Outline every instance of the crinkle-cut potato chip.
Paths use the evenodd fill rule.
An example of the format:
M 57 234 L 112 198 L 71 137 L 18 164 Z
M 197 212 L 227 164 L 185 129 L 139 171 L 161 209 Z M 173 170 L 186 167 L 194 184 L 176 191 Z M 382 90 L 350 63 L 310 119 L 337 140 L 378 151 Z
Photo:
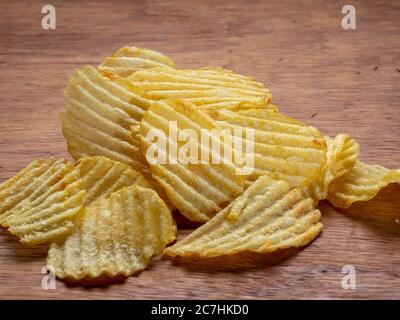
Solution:
M 98 68 L 101 71 L 114 74 L 125 77 L 139 70 L 157 67 L 174 68 L 175 64 L 170 58 L 159 52 L 152 50 L 130 46 L 121 48 L 114 52 L 111 57 L 107 57 Z
M 136 186 L 130 186 L 113 193 L 108 197 L 94 202 L 84 208 L 82 214 L 78 217 L 75 230 L 62 242 L 52 244 L 48 253 L 47 264 L 53 266 L 57 277 L 61 279 L 82 280 L 103 277 L 129 276 L 141 270 L 145 269 L 153 255 L 160 254 L 165 246 L 175 239 L 176 229 L 175 223 L 168 208 L 153 190 Z
M 287 181 L 291 187 L 296 187 L 311 183 L 315 184 L 316 192 L 319 198 L 322 194 L 324 169 L 326 162 L 326 142 L 317 129 L 277 112 L 277 108 L 273 108 L 242 110 L 234 112 L 230 110 L 213 110 L 207 112 L 220 126 L 231 129 L 254 129 L 254 172 L 248 177 L 250 181 L 255 181 L 260 175 L 268 175 L 274 179 Z
M 325 137 L 327 144 L 327 160 L 325 172 L 323 198 L 326 198 L 328 191 L 329 184 L 335 179 L 345 174 L 351 170 L 355 164 L 359 156 L 360 150 L 359 144 L 347 134 L 337 134 L 334 138 L 327 136 Z
M 82 186 L 87 193 L 85 200 L 85 204 L 89 204 L 94 201 L 108 196 L 112 193 L 124 187 L 134 185 L 138 185 L 145 188 L 151 188 L 152 186 L 144 176 L 127 165 L 111 159 L 99 156 L 80 159 L 75 166 L 77 170 L 76 171 L 82 181 Z
M 83 206 L 108 195 L 126 186 L 135 184 L 145 187 L 150 187 L 149 183 L 141 174 L 124 164 L 102 157 L 93 157 L 79 160 L 75 165 L 65 160 L 36 160 L 13 178 L 2 185 L 0 195 L 2 201 L 1 218 L 2 225 L 9 228 L 10 232 L 20 238 L 22 243 L 32 245 L 47 242 L 67 235 L 74 228 L 74 220 L 79 213 Z
M 150 169 L 153 176 L 165 191 L 170 201 L 184 216 L 193 221 L 203 222 L 207 221 L 235 198 L 243 192 L 245 181 L 244 176 L 237 174 L 239 167 L 220 154 L 224 154 L 223 150 L 229 148 L 218 134 L 213 133 L 211 129 L 218 132 L 222 130 L 214 120 L 188 102 L 179 100 L 175 101 L 166 100 L 155 104 L 147 110 L 141 122 L 139 136 L 141 140 L 141 150 L 148 160 L 148 150 L 154 149 L 154 154 L 165 155 L 166 161 L 162 163 L 150 159 Z M 168 152 L 170 148 L 178 150 L 186 143 L 179 140 L 178 144 L 169 134 L 169 126 L 172 121 L 176 121 L 178 136 L 183 129 L 191 129 L 200 137 L 204 128 L 207 141 L 219 141 L 221 148 L 221 153 L 215 156 L 219 158 L 219 164 L 213 164 L 210 158 L 212 154 L 211 143 L 207 146 L 201 144 L 200 138 L 197 144 L 199 164 L 188 163 L 183 165 L 181 161 L 172 162 L 173 156 Z M 163 133 L 166 139 L 165 149 L 155 141 L 151 140 L 148 135 L 156 130 Z M 200 162 L 201 152 L 210 155 L 205 164 Z
M 23 243 L 28 244 L 34 244 L 46 242 L 55 238 L 61 237 L 70 231 L 74 225 L 72 220 L 77 216 L 82 208 L 86 195 L 85 191 L 82 187 L 82 182 L 74 178 L 72 174 L 74 168 L 73 164 L 64 159 L 60 160 L 48 159 L 49 160 L 40 159 L 33 162 L 15 176 L 1 185 L 0 198 L 0 223 L 5 227 L 9 227 L 9 231 L 14 234 L 18 235 Z M 22 227 L 18 228 L 19 224 L 13 222 L 15 221 L 22 221 Z
M 161 68 L 152 68 L 138 71 L 126 78 L 134 84 L 134 85 L 147 93 L 148 98 L 153 100 L 174 99 L 185 99 L 202 109 L 240 109 L 253 108 L 257 107 L 262 108 L 270 103 L 272 97 L 270 91 L 262 84 L 249 77 L 237 74 L 232 71 L 221 68 L 207 68 L 191 70 L 180 70 Z
M 164 253 L 173 256 L 197 256 L 206 258 L 224 255 L 231 255 L 246 252 L 268 253 L 280 249 L 304 246 L 310 243 L 321 231 L 324 226 L 320 222 L 321 212 L 315 208 L 313 199 L 304 196 L 300 189 L 292 189 L 287 182 L 280 180 L 274 180 L 266 176 L 261 176 L 240 196 L 208 222 L 200 227 L 184 239 L 172 246 L 165 249 Z
M 149 105 L 144 97 L 144 93 L 122 78 L 116 75 L 109 77 L 105 76 L 90 65 L 76 71 L 70 78 L 65 93 L 66 108 L 62 115 L 63 132 L 68 144 L 68 150 L 74 159 L 91 156 L 103 156 L 127 164 L 133 168 L 149 176 L 147 165 L 139 150 L 138 142 L 133 140 L 130 130 L 131 126 L 138 125 L 145 111 Z
M 400 182 L 400 169 L 392 170 L 379 165 L 374 165 L 366 164 L 357 160 L 356 163 L 352 169 L 340 177 L 332 181 L 329 187 L 328 195 L 327 199 L 336 207 L 343 208 L 349 208 L 354 202 L 361 201 L 367 201 L 371 199 L 383 188 L 392 183 Z

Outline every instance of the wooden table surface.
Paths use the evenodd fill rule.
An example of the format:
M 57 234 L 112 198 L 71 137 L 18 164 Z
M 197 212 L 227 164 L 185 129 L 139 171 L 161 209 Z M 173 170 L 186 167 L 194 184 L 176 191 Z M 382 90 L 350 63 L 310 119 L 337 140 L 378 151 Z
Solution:
M 60 112 L 63 108 L 63 89 L 73 69 L 88 64 L 95 65 L 114 50 L 125 45 L 135 45 L 159 50 L 173 58 L 179 67 L 223 66 L 258 79 L 271 89 L 274 101 L 283 112 L 316 126 L 325 134 L 349 133 L 361 143 L 362 160 L 400 169 L 400 3 L 396 1 L 250 1 L 246 0 L 200 1 L 84 1 L 48 1 L 56 7 L 57 30 L 42 30 L 41 23 L 43 1 L 9 1 L 1 0 L 0 9 L 0 181 L 10 178 L 20 169 L 37 157 L 68 157 L 66 145 L 61 133 Z M 120 298 L 124 299 L 155 298 L 231 298 L 258 299 L 281 298 L 288 299 L 323 298 L 400 298 L 400 186 L 392 185 L 381 192 L 373 201 L 353 205 L 349 210 L 338 210 L 324 202 L 319 205 L 323 213 L 324 232 L 311 245 L 301 250 L 268 255 L 249 255 L 205 261 L 193 260 L 154 259 L 149 269 L 121 283 L 103 287 L 85 288 L 57 283 L 56 290 L 43 290 L 41 270 L 45 263 L 46 247 L 26 248 L 4 230 L 0 230 L 0 298 L 32 298 L 37 299 Z M 341 26 L 341 7 L 351 3 L 357 10 L 357 30 L 344 30 Z M 341 285 L 343 265 L 353 265 L 356 269 L 356 290 L 344 290 Z M 190 230 L 181 230 L 181 235 L 187 234 Z

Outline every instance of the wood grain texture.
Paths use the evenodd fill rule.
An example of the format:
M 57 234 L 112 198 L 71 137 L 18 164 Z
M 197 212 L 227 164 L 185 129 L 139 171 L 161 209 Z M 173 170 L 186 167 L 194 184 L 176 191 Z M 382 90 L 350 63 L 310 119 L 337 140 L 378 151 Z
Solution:
M 68 157 L 61 129 L 59 113 L 63 108 L 63 89 L 73 69 L 86 64 L 97 64 L 107 55 L 121 46 L 129 44 L 160 50 L 174 59 L 179 67 L 224 66 L 254 77 L 263 82 L 272 90 L 274 101 L 283 112 L 316 126 L 328 135 L 347 131 L 362 145 L 362 160 L 395 168 L 400 168 L 400 19 L 400 3 L 396 1 L 350 1 L 357 9 L 357 30 L 344 31 L 341 27 L 341 7 L 349 1 L 250 1 L 246 0 L 196 1 L 52 1 L 57 11 L 57 30 L 44 31 L 41 27 L 41 1 L 0 1 L 0 182 L 10 177 L 36 157 Z M 45 262 L 46 247 L 26 248 L 4 230 L 0 231 L 0 298 L 69 299 L 88 298 L 114 299 L 165 298 L 242 298 L 247 299 L 292 298 L 381 298 L 400 299 L 400 186 L 392 185 L 381 192 L 373 201 L 353 205 L 349 210 L 338 210 L 325 203 L 320 204 L 325 229 L 319 238 L 304 250 L 280 252 L 274 255 L 251 255 L 205 261 L 156 258 L 149 269 L 121 283 L 99 288 L 84 288 L 57 283 L 57 289 L 46 291 L 41 288 L 41 269 Z M 357 271 L 357 290 L 342 290 L 342 265 L 353 264 Z M 191 230 L 181 230 L 181 237 Z

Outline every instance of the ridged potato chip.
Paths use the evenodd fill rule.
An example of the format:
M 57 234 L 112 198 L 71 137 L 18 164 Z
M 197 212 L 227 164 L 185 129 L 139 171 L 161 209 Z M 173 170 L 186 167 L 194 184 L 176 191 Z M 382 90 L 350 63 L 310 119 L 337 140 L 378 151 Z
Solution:
M 130 127 L 138 125 L 145 111 L 149 105 L 143 94 L 127 81 L 117 76 L 107 77 L 91 66 L 87 66 L 78 70 L 70 77 L 68 86 L 65 91 L 66 108 L 62 115 L 63 132 L 68 144 L 68 150 L 74 159 L 90 156 L 103 156 L 125 163 L 144 174 L 148 174 L 146 163 L 139 150 L 138 142 L 133 140 L 130 131 Z M 112 81 L 117 78 L 121 81 Z
M 208 113 L 220 126 L 231 129 L 244 129 L 248 128 L 254 130 L 254 165 L 255 169 L 249 177 L 249 181 L 255 181 L 260 175 L 268 175 L 274 179 L 287 181 L 291 187 L 297 187 L 310 183 L 314 183 L 319 198 L 322 194 L 324 169 L 326 164 L 326 152 L 327 148 L 325 140 L 317 129 L 277 112 L 277 108 L 273 108 L 241 110 L 235 112 L 228 110 L 218 110 L 208 111 Z
M 67 235 L 74 228 L 74 220 L 80 212 L 83 206 L 96 200 L 107 196 L 123 187 L 135 184 L 145 187 L 151 186 L 143 176 L 126 165 L 103 157 L 93 157 L 79 160 L 75 165 L 65 160 L 37 160 L 31 164 L 14 177 L 1 186 L 0 198 L 2 202 L 1 211 L 1 223 L 13 234 L 20 237 L 22 243 L 32 245 L 47 242 Z
M 268 253 L 280 249 L 304 246 L 311 242 L 321 231 L 324 226 L 320 222 L 321 212 L 315 208 L 313 199 L 303 196 L 301 189 L 292 189 L 287 182 L 280 180 L 274 180 L 266 176 L 262 176 L 240 196 L 208 222 L 200 227 L 184 239 L 176 244 L 165 249 L 164 253 L 171 256 L 184 256 L 215 257 L 223 255 L 231 255 L 246 252 Z
M 127 165 L 114 160 L 99 156 L 84 158 L 76 162 L 75 168 L 80 180 L 82 180 L 82 186 L 87 193 L 85 200 L 85 204 L 89 204 L 94 201 L 108 196 L 112 193 L 126 186 L 137 185 L 147 188 L 151 188 L 151 184 L 147 180 L 142 174 L 134 170 Z
M 141 149 L 150 164 L 150 169 L 154 177 L 165 191 L 170 201 L 184 216 L 193 221 L 204 222 L 208 220 L 236 197 L 242 193 L 245 181 L 244 177 L 236 174 L 238 167 L 227 159 L 223 160 L 221 155 L 215 155 L 221 158 L 220 163 L 214 164 L 210 161 L 196 164 L 189 162 L 183 165 L 180 160 L 173 164 L 171 149 L 180 149 L 185 142 L 175 142 L 169 131 L 169 124 L 176 121 L 178 137 L 183 129 L 191 129 L 200 138 L 204 129 L 208 141 L 219 141 L 222 149 L 229 148 L 219 136 L 213 134 L 211 129 L 218 131 L 222 130 L 215 121 L 187 101 L 176 100 L 157 103 L 147 110 L 141 122 L 139 134 L 141 141 Z M 149 137 L 152 133 L 159 132 L 163 134 L 166 140 L 164 146 L 158 144 Z M 150 149 L 159 155 L 165 155 L 166 161 L 162 163 L 148 159 Z M 201 145 L 200 139 L 196 145 L 196 150 L 202 150 L 209 155 L 208 160 L 213 153 L 209 145 Z M 200 151 L 196 159 L 200 159 Z
M 146 92 L 148 98 L 152 100 L 175 99 L 185 99 L 192 103 L 201 109 L 240 109 L 260 107 L 264 107 L 270 103 L 272 97 L 270 91 L 262 84 L 249 77 L 243 76 L 222 68 L 207 68 L 192 70 L 180 70 L 161 68 L 154 68 L 135 72 L 127 78 L 134 86 L 139 88 Z
M 383 188 L 389 184 L 392 183 L 400 182 L 400 170 L 391 170 L 379 165 L 371 165 L 358 161 L 357 161 L 353 168 L 345 174 L 334 180 L 329 186 L 328 196 L 327 199 L 335 206 L 341 208 L 349 208 L 354 202 L 361 201 L 367 201 L 371 199 Z
M 359 144 L 347 134 L 337 134 L 334 138 L 327 136 L 325 137 L 327 144 L 327 160 L 325 172 L 324 182 L 323 195 L 320 199 L 325 199 L 327 195 L 329 186 L 332 181 L 337 178 L 344 175 L 351 170 L 354 166 L 359 156 L 360 150 Z
M 0 221 L 3 226 L 8 227 L 11 232 L 20 236 L 22 243 L 31 244 L 41 243 L 64 235 L 73 228 L 73 224 L 72 220 L 78 215 L 83 205 L 86 193 L 82 187 L 82 183 L 73 177 L 71 173 L 74 169 L 73 164 L 64 159 L 60 160 L 48 159 L 49 160 L 40 159 L 33 162 L 11 179 L 2 184 L 0 194 Z M 13 220 L 28 216 L 29 222 L 26 226 L 29 230 L 15 231 L 10 230 L 14 225 Z
M 94 202 L 83 209 L 83 213 L 79 217 L 74 232 L 66 238 L 64 242 L 52 244 L 48 253 L 47 264 L 54 267 L 57 278 L 74 280 L 93 279 L 101 277 L 115 277 L 119 275 L 128 276 L 146 268 L 152 256 L 160 254 L 165 246 L 175 239 L 176 227 L 169 209 L 153 190 L 136 186 L 130 186 L 113 193 L 108 197 Z
M 119 75 L 123 77 L 128 76 L 138 70 L 157 67 L 174 68 L 175 64 L 170 58 L 159 52 L 152 50 L 130 46 L 125 47 L 121 48 L 114 52 L 111 57 L 107 57 L 98 68 L 101 71 Z

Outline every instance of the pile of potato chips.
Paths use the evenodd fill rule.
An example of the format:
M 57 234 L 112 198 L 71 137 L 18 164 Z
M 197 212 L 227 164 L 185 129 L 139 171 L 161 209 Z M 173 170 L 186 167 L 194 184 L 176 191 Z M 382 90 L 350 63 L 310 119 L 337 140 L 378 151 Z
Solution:
M 48 264 L 54 267 L 57 278 L 83 281 L 120 276 L 126 277 L 146 268 L 152 256 L 163 253 L 172 256 L 207 258 L 249 252 L 266 253 L 286 248 L 306 246 L 322 231 L 321 214 L 316 207 L 319 200 L 326 199 L 336 207 L 346 208 L 356 201 L 368 201 L 389 183 L 400 182 L 400 171 L 359 162 L 359 144 L 346 133 L 333 137 L 323 136 L 317 129 L 280 113 L 272 101 L 271 93 L 264 85 L 251 78 L 222 68 L 178 69 L 170 58 L 158 52 L 134 47 L 124 47 L 105 59 L 98 67 L 86 66 L 73 73 L 64 92 L 66 105 L 62 115 L 62 130 L 67 142 L 69 152 L 76 162 L 60 159 L 37 159 L 12 178 L 0 185 L 0 223 L 27 245 L 49 243 Z M 241 166 L 231 160 L 218 164 L 206 163 L 174 162 L 160 163 L 149 161 L 147 151 L 152 147 L 157 155 L 167 152 L 148 138 L 152 130 L 165 133 L 167 149 L 182 147 L 183 142 L 176 142 L 168 128 L 170 122 L 175 123 L 178 137 L 189 129 L 199 135 L 208 130 L 227 130 L 252 129 L 254 146 L 251 155 L 254 160 L 254 170 L 246 175 L 237 173 Z M 176 210 L 188 219 L 203 224 L 184 239 L 167 248 L 176 238 L 176 226 L 171 211 Z M 215 157 L 212 147 L 199 143 L 196 147 Z M 209 138 L 229 148 L 222 137 L 209 133 Z

